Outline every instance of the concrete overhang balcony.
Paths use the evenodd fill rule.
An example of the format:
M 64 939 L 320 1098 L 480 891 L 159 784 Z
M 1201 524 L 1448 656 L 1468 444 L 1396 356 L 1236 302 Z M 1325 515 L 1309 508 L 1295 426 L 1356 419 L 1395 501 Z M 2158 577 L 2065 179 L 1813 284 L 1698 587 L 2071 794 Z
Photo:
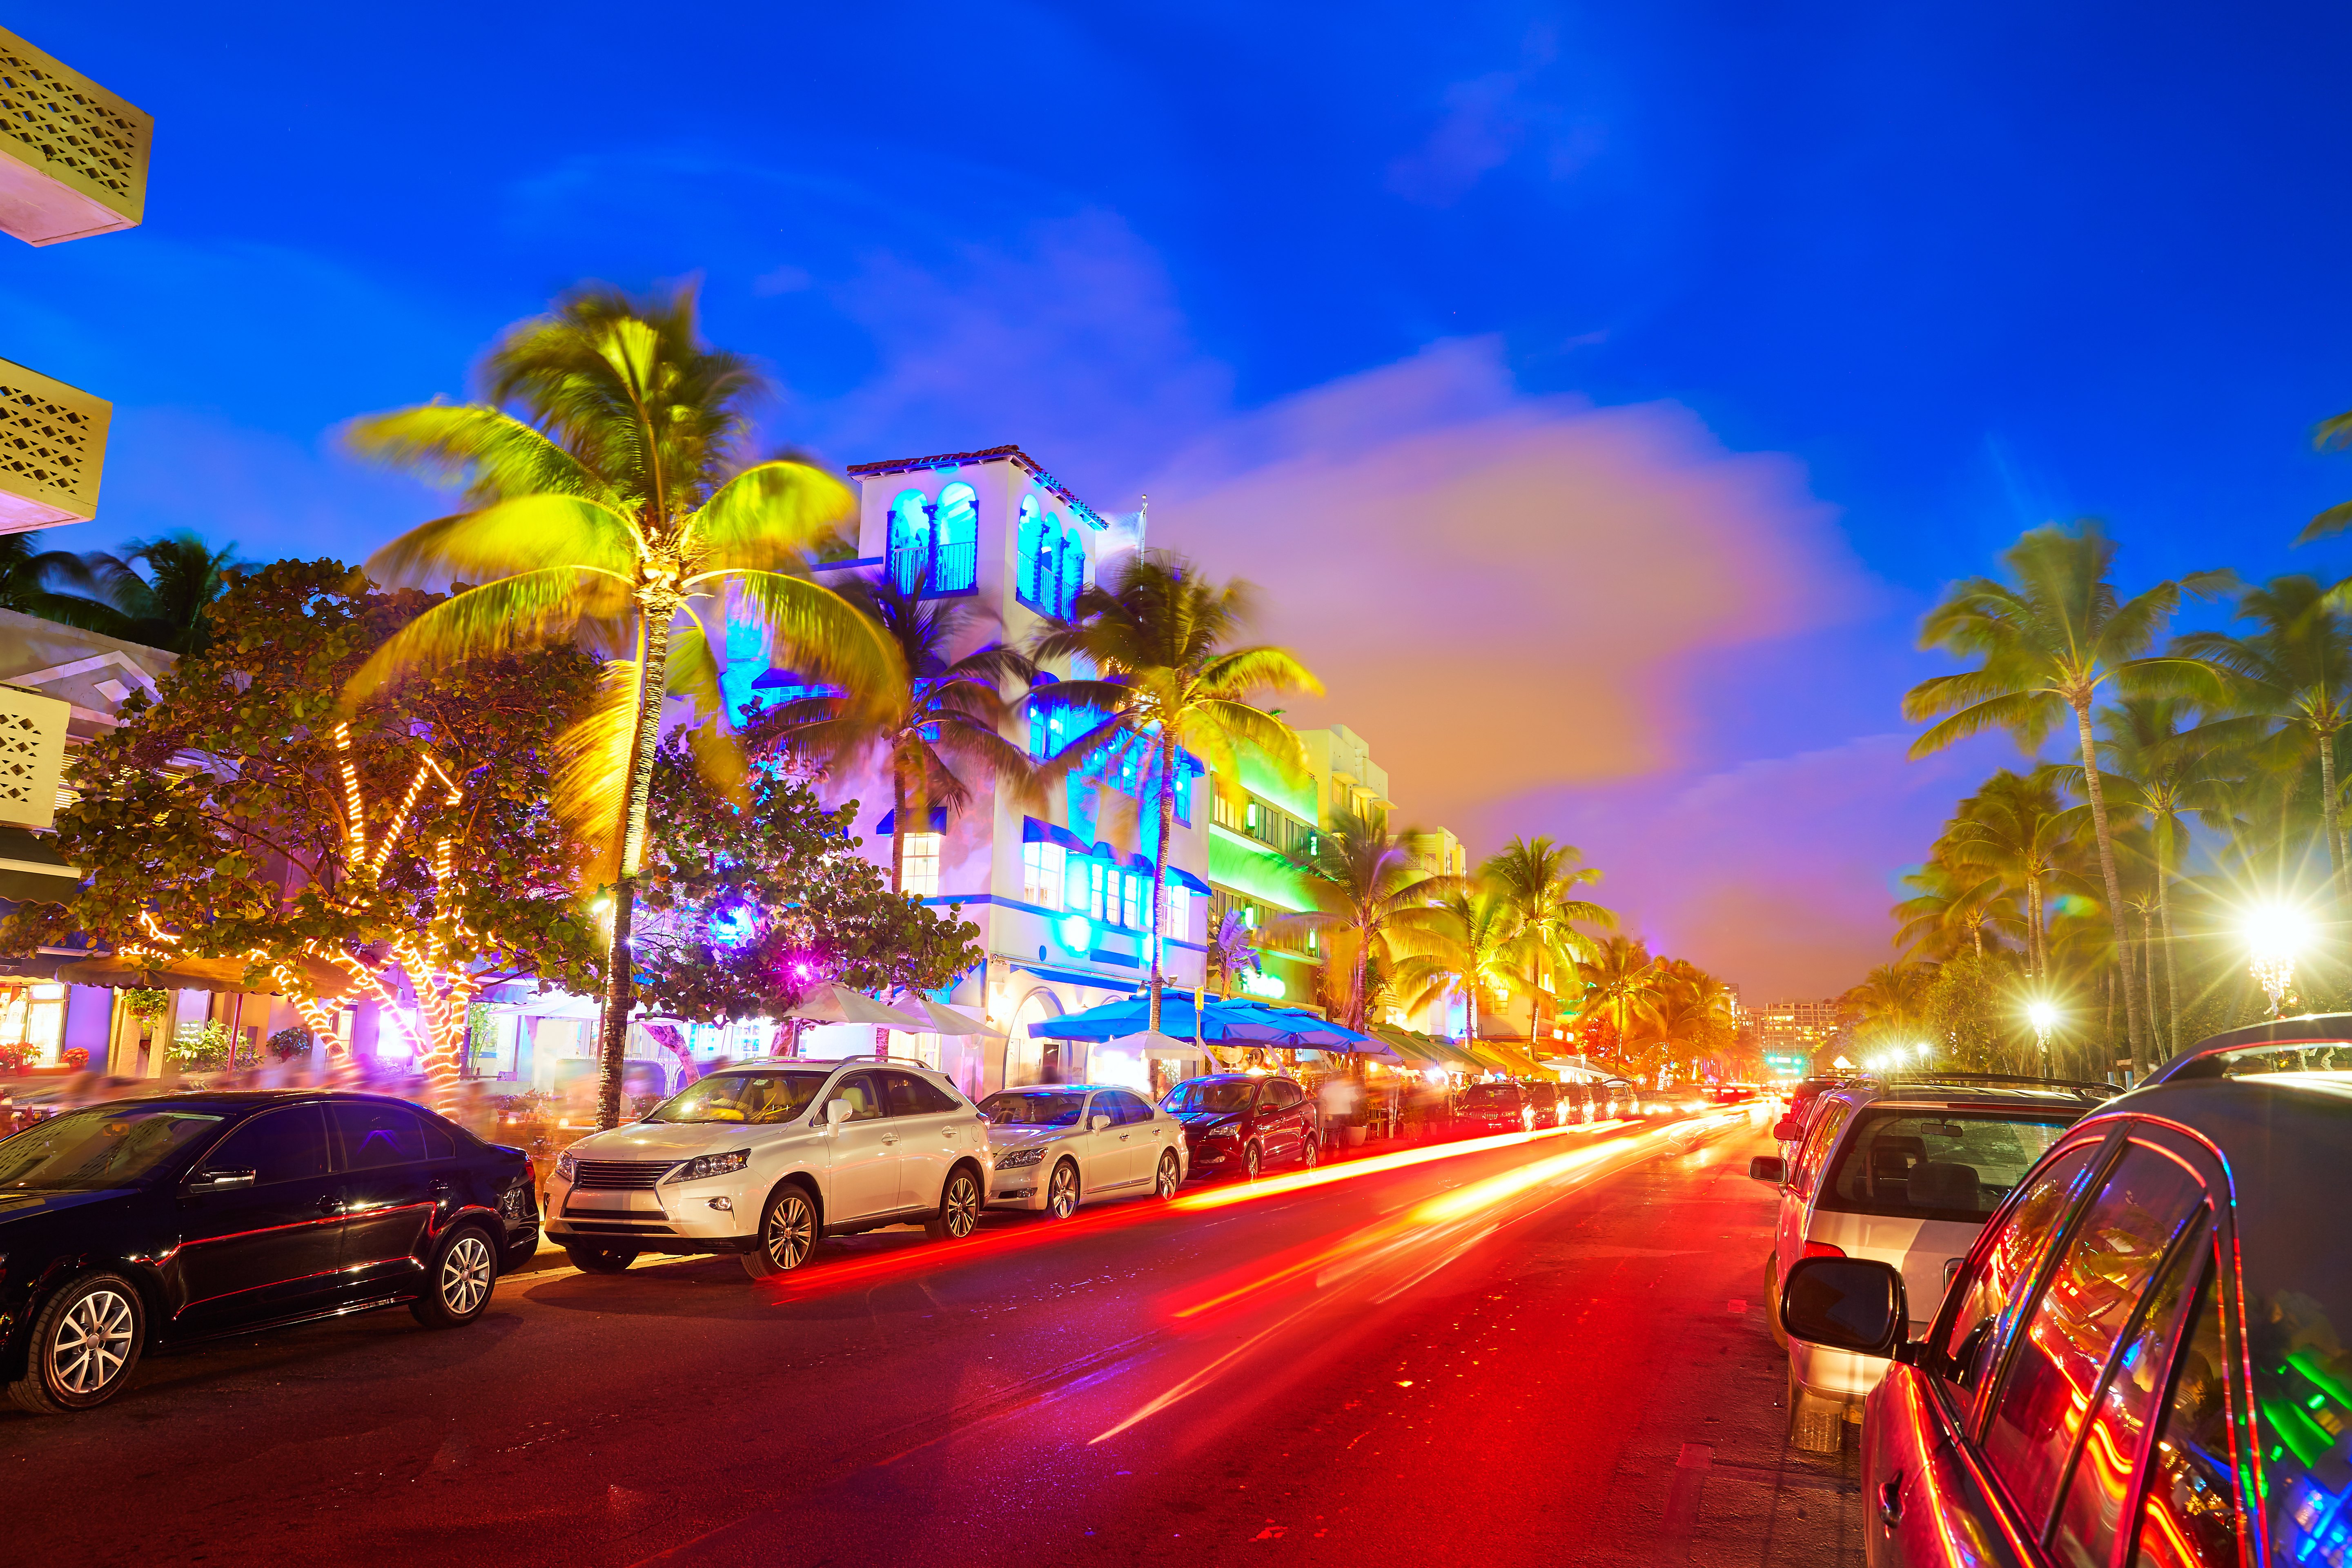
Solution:
M 0 359 L 0 534 L 94 519 L 111 405 L 105 400 Z
M 152 131 L 152 117 L 8 32 L 0 29 L 0 228 L 37 247 L 132 227 L 142 221 Z

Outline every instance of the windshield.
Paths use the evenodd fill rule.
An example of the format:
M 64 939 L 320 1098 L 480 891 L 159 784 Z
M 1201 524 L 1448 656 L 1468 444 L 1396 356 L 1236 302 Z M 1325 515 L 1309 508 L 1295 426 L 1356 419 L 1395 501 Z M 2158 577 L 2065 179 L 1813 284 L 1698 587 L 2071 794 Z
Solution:
M 1507 1107 L 1516 1110 L 1519 1101 L 1516 1086 L 1495 1084 L 1486 1084 L 1472 1087 L 1464 1093 L 1463 1103 L 1466 1106 L 1475 1108 L 1495 1108 Z
M 979 1108 L 992 1125 L 1038 1127 L 1076 1127 L 1087 1098 L 1084 1093 L 1056 1092 L 1001 1092 L 983 1100 Z
M 135 1184 L 176 1152 L 219 1127 L 221 1115 L 158 1107 L 118 1107 L 83 1110 L 44 1121 L 0 1142 L 0 1186 L 48 1191 L 94 1191 Z
M 774 1124 L 793 1120 L 805 1111 L 829 1075 L 815 1072 L 719 1073 L 705 1077 L 655 1110 L 647 1120 L 657 1122 Z
M 1229 1080 L 1193 1080 L 1178 1086 L 1162 1102 L 1163 1109 L 1180 1114 L 1198 1112 L 1228 1113 L 1245 1111 L 1249 1107 L 1256 1087 L 1254 1082 Z
M 2004 1200 L 2024 1173 L 2077 1117 L 2063 1112 L 2032 1114 L 1887 1110 L 1864 1112 L 1838 1152 L 1834 1168 L 1821 1192 L 1818 1206 L 1824 1210 L 1900 1217 L 1980 1222 Z

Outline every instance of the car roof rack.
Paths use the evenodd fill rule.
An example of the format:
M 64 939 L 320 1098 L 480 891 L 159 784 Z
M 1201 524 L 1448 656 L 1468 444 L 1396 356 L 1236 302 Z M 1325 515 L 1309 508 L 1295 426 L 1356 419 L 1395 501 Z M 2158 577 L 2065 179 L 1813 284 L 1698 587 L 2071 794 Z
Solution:
M 1863 1080 L 1892 1085 L 1952 1085 L 1958 1087 L 2021 1087 L 2072 1093 L 2082 1098 L 2109 1099 L 2122 1091 L 2116 1086 L 2085 1080 L 2074 1080 L 2026 1075 L 1959 1071 L 1923 1070 L 1912 1072 L 1872 1072 L 1860 1075 Z
M 2352 1012 L 2312 1015 L 2264 1021 L 2214 1036 L 2153 1069 L 2137 1087 L 2145 1088 L 2170 1080 L 2226 1077 L 2224 1058 L 2266 1051 L 2276 1052 L 2312 1047 L 2352 1047 Z

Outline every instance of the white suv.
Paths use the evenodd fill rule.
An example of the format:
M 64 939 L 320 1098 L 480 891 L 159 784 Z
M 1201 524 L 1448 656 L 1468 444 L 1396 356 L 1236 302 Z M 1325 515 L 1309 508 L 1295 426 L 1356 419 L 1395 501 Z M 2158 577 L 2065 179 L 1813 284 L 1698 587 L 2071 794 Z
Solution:
M 1856 1079 L 1822 1095 L 1792 1154 L 1752 1159 L 1749 1174 L 1779 1186 L 1780 1208 L 1773 1254 L 1767 1259 L 1767 1322 L 1789 1352 L 1788 1405 L 1791 1440 L 1801 1449 L 1832 1453 L 1842 1443 L 1843 1422 L 1859 1420 L 1863 1402 L 1889 1364 L 1883 1358 L 1789 1341 L 1780 1325 L 1780 1280 L 1791 1265 L 1807 1257 L 1846 1257 L 1886 1262 L 1903 1273 L 1907 1301 L 1929 1317 L 1984 1223 L 2047 1147 L 2112 1092 L 2103 1086 L 1958 1073 L 1915 1080 Z
M 892 1225 L 922 1222 L 934 1238 L 961 1238 L 974 1228 L 988 1185 L 992 1157 L 984 1117 L 942 1076 L 917 1063 L 866 1059 L 840 1062 L 777 1059 L 727 1068 L 696 1081 L 637 1122 L 583 1137 L 558 1157 L 545 1198 L 546 1232 L 583 1271 L 614 1274 L 643 1253 L 736 1253 L 755 1279 L 801 1267 L 820 1236 L 849 1234 Z

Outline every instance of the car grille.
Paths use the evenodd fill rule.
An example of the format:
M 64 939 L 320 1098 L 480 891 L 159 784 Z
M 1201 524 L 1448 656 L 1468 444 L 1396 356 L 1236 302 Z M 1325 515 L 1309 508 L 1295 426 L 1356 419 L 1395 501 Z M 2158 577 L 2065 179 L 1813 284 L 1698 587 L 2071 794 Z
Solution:
M 580 1160 L 575 1163 L 574 1187 L 582 1189 L 649 1190 L 677 1165 L 678 1162 L 650 1163 Z

